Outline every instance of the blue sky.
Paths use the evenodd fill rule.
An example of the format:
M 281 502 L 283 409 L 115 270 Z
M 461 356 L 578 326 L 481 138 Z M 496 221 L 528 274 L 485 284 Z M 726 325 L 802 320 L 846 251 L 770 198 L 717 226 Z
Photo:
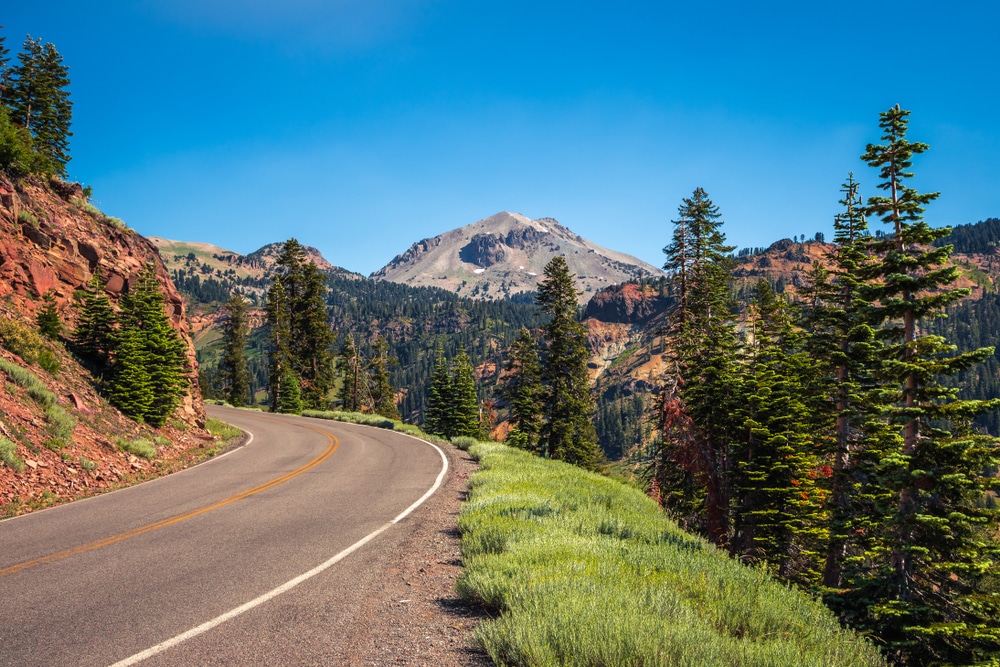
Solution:
M 720 207 L 729 241 L 741 247 L 765 245 L 781 237 L 830 231 L 841 181 L 853 170 L 866 195 L 873 194 L 877 174 L 858 160 L 867 143 L 879 140 L 878 113 L 897 103 L 913 111 L 910 138 L 932 146 L 914 165 L 916 188 L 943 192 L 926 216 L 934 227 L 1000 216 L 1000 57 L 995 47 L 1000 5 L 992 2 L 910 2 L 877 8 L 869 2 L 593 2 L 410 0 L 146 0 L 140 2 L 9 2 L 0 15 L 9 48 L 18 49 L 26 34 L 54 43 L 71 69 L 74 119 L 70 176 L 93 187 L 98 206 L 147 235 L 213 243 L 243 253 L 292 236 L 319 248 L 331 262 L 367 274 L 415 242 L 504 210 L 554 218 L 591 240 L 659 265 L 680 200 L 700 185 Z

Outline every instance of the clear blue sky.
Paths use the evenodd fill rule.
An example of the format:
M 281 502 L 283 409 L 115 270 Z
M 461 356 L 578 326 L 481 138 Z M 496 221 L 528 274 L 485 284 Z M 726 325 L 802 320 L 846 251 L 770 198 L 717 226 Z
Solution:
M 931 225 L 960 224 L 1000 215 L 1000 57 L 997 48 L 1000 3 L 990 2 L 684 2 L 552 2 L 537 0 L 149 0 L 133 2 L 8 2 L 0 15 L 9 48 L 18 49 L 26 33 L 55 44 L 71 69 L 74 119 L 70 176 L 92 186 L 98 206 L 147 235 L 210 242 L 242 253 L 291 236 L 318 248 L 334 263 L 367 274 L 414 242 L 504 210 L 555 218 L 593 241 L 659 265 L 680 200 L 701 185 L 721 208 L 730 242 L 742 246 L 765 245 L 778 238 L 829 230 L 841 182 L 852 169 L 867 195 L 873 193 L 877 174 L 858 160 L 867 142 L 878 141 L 878 113 L 897 103 L 913 111 L 910 138 L 932 146 L 915 164 L 917 188 L 943 192 L 926 216 Z

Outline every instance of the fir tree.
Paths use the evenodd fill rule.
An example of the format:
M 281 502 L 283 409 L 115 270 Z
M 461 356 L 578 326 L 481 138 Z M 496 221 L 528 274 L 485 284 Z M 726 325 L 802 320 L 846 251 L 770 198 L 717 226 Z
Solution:
M 223 308 L 225 315 L 222 326 L 224 347 L 219 366 L 219 371 L 225 386 L 225 395 L 230 404 L 238 407 L 247 405 L 251 398 L 246 355 L 247 339 L 248 335 L 247 310 L 249 303 L 242 295 L 236 294 L 229 299 Z
M 293 367 L 290 350 L 290 329 L 286 295 L 283 281 L 275 280 L 268 292 L 266 308 L 268 331 L 269 355 L 269 388 L 270 408 L 272 412 L 285 411 L 296 403 L 301 404 L 298 377 Z M 286 391 L 295 394 L 294 399 L 290 396 L 286 399 L 283 395 Z
M 862 159 L 879 169 L 884 196 L 870 197 L 866 211 L 892 226 L 892 235 L 871 245 L 882 256 L 872 320 L 882 326 L 879 334 L 886 342 L 882 365 L 883 378 L 895 386 L 895 405 L 891 421 L 902 429 L 902 448 L 881 462 L 879 483 L 895 493 L 896 502 L 880 537 L 884 565 L 847 583 L 873 592 L 870 621 L 901 663 L 969 663 L 1000 654 L 1000 606 L 995 599 L 979 595 L 975 583 L 982 573 L 997 567 L 1000 545 L 986 538 L 981 528 L 997 514 L 978 506 L 988 483 L 981 473 L 999 462 L 997 444 L 972 435 L 967 427 L 973 417 L 1000 404 L 1000 398 L 987 401 L 958 401 L 955 389 L 943 386 L 940 379 L 968 369 L 992 355 L 992 347 L 959 354 L 940 336 L 918 334 L 917 323 L 940 313 L 969 292 L 951 287 L 957 276 L 957 268 L 946 264 L 951 246 L 932 247 L 934 242 L 948 233 L 948 229 L 931 229 L 923 219 L 924 206 L 938 197 L 938 193 L 920 193 L 908 185 L 913 156 L 925 152 L 927 145 L 907 141 L 908 112 L 896 106 L 879 115 L 883 144 L 869 145 Z
M 732 552 L 749 559 L 773 564 L 782 578 L 809 584 L 816 580 L 826 535 L 822 496 L 816 480 L 828 467 L 822 466 L 815 438 L 815 419 L 808 400 L 807 384 L 816 371 L 816 365 L 802 347 L 802 336 L 794 328 L 786 304 L 776 297 L 769 283 L 762 281 L 757 286 L 758 297 L 749 316 L 751 339 L 745 384 L 747 388 L 746 404 L 741 412 L 745 434 L 734 445 L 732 454 L 734 462 L 732 489 L 734 499 Z
M 596 433 L 591 419 L 595 409 L 589 389 L 589 376 L 587 370 L 588 352 L 586 346 L 586 330 L 577 319 L 578 295 L 564 256 L 555 256 L 544 269 L 545 278 L 539 284 L 537 302 L 550 321 L 544 328 L 545 345 L 541 374 L 545 394 L 543 403 L 546 419 L 540 433 L 540 450 L 544 456 L 565 461 L 590 468 L 596 467 L 604 458 L 597 444 Z
M 62 332 L 62 323 L 56 306 L 54 293 L 50 290 L 43 296 L 45 306 L 37 312 L 36 320 L 40 333 L 51 340 L 58 340 Z
M 542 408 L 543 388 L 541 382 L 541 371 L 536 344 L 527 328 L 521 327 L 517 339 L 510 347 L 506 369 L 509 375 L 503 390 L 503 396 L 509 406 L 512 429 L 506 440 L 507 444 L 532 451 L 538 451 L 539 439 L 542 426 Z
M 148 369 L 150 364 L 142 332 L 137 326 L 125 326 L 117 333 L 114 357 L 109 380 L 104 388 L 111 403 L 127 416 L 137 421 L 142 421 L 150 412 L 154 398 L 152 383 Z
M 679 217 L 685 227 L 690 265 L 686 273 L 686 313 L 675 308 L 670 317 L 671 366 L 673 378 L 668 378 L 668 384 L 674 391 L 661 397 L 661 430 L 663 440 L 658 455 L 672 458 L 658 460 L 653 466 L 663 476 L 673 466 L 680 466 L 685 473 L 671 474 L 679 484 L 675 487 L 660 485 L 659 493 L 673 494 L 671 501 L 686 515 L 699 502 L 702 506 L 699 521 L 702 531 L 717 544 L 727 544 L 730 533 L 730 456 L 732 447 L 744 427 L 739 413 L 743 408 L 739 345 L 733 313 L 731 278 L 733 247 L 726 245 L 719 210 L 703 189 L 697 187 L 691 198 L 683 200 Z
M 875 529 L 886 519 L 885 510 L 891 494 L 875 482 L 879 462 L 897 448 L 897 437 L 881 416 L 886 407 L 881 383 L 876 377 L 882 345 L 869 318 L 872 294 L 877 288 L 878 258 L 869 252 L 870 241 L 858 184 L 851 173 L 841 189 L 843 211 L 834 218 L 834 246 L 827 255 L 829 270 L 815 264 L 803 291 L 806 301 L 801 325 L 808 333 L 806 348 L 819 365 L 813 385 L 822 403 L 814 408 L 821 421 L 825 417 L 829 423 L 817 426 L 817 433 L 827 434 L 828 452 L 831 458 L 829 537 L 822 584 L 831 589 L 841 588 L 843 569 L 864 571 Z
M 303 407 L 301 398 L 299 377 L 290 366 L 286 365 L 283 369 L 280 384 L 281 389 L 275 411 L 279 413 L 292 414 L 301 414 Z
M 119 319 L 120 328 L 119 335 L 122 340 L 138 335 L 143 344 L 143 360 L 153 396 L 150 405 L 143 416 L 145 420 L 155 426 L 162 426 L 173 412 L 188 388 L 186 373 L 188 368 L 184 345 L 179 335 L 172 325 L 165 311 L 165 301 L 157 278 L 155 264 L 149 263 L 140 272 L 133 286 L 122 298 Z M 116 346 L 116 356 L 121 354 L 121 341 Z
M 428 433 L 444 436 L 449 431 L 448 408 L 448 403 L 452 394 L 451 376 L 448 363 L 441 345 L 439 344 L 435 357 L 434 370 L 431 375 L 428 387 L 424 417 L 423 429 Z
M 278 278 L 284 285 L 289 333 L 288 346 L 289 360 L 300 379 L 303 403 L 306 408 L 321 409 L 328 405 L 330 391 L 333 386 L 333 359 L 332 348 L 334 335 L 328 324 L 325 300 L 327 289 L 324 277 L 314 265 L 307 260 L 304 249 L 296 239 L 292 238 L 285 242 L 283 250 L 277 261 L 283 272 Z
M 84 294 L 77 326 L 73 333 L 74 348 L 83 357 L 104 366 L 108 364 L 114 347 L 115 315 L 109 299 L 103 288 L 100 270 L 98 269 L 92 277 Z
M 48 160 L 50 170 L 65 176 L 68 160 L 68 139 L 72 134 L 69 129 L 72 121 L 72 103 L 66 88 L 69 84 L 68 69 L 64 64 L 61 56 L 51 43 L 42 44 L 40 39 L 31 39 L 30 34 L 24 43 L 22 52 L 18 54 L 19 64 L 11 70 L 11 79 L 7 99 L 13 121 L 27 130 L 33 138 L 34 149 Z
M 447 437 L 465 436 L 479 438 L 481 434 L 478 397 L 476 391 L 474 371 L 471 361 L 464 347 L 460 345 L 458 352 L 453 362 L 453 367 L 450 385 L 450 395 L 447 404 Z
M 5 47 L 6 37 L 0 33 L 0 109 L 6 103 L 7 91 L 10 82 L 9 49 Z M 0 25 L 0 29 L 2 29 L 3 25 Z

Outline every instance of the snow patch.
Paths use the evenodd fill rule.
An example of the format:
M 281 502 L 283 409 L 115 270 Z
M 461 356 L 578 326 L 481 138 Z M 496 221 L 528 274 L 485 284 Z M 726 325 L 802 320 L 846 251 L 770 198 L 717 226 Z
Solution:
M 485 269 L 481 268 L 478 268 L 473 271 L 474 274 L 481 274 L 485 272 Z

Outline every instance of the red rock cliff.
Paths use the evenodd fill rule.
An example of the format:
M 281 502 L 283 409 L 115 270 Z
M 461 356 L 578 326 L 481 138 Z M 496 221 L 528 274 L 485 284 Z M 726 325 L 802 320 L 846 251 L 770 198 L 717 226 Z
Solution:
M 128 229 L 121 221 L 105 216 L 88 204 L 79 185 L 57 181 L 47 182 L 30 178 L 14 183 L 0 175 L 0 315 L 30 319 L 43 304 L 41 296 L 52 290 L 62 320 L 70 330 L 75 325 L 78 313 L 73 304 L 73 293 L 87 285 L 98 268 L 111 298 L 114 303 L 147 263 L 154 262 L 171 321 L 186 343 L 192 370 L 197 367 L 182 297 L 175 288 L 153 244 L 142 236 Z M 191 388 L 175 415 L 189 424 L 204 424 L 204 406 L 193 374 Z

